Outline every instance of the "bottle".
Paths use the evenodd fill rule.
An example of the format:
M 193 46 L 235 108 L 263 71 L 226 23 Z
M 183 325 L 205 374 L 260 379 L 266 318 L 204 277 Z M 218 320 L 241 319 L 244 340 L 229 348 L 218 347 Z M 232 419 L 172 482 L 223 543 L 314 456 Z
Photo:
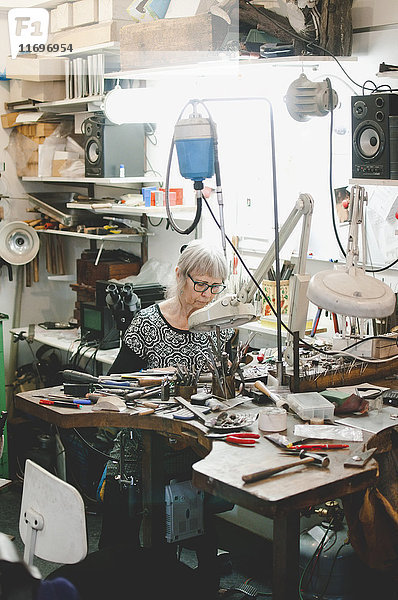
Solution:
M 119 177 L 123 178 L 124 176 L 125 178 L 125 168 L 124 164 L 120 164 L 119 173 Z

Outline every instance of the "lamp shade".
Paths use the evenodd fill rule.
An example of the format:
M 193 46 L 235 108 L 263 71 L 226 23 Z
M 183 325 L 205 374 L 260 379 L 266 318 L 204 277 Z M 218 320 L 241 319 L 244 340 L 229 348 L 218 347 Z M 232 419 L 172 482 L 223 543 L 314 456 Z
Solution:
M 390 315 L 394 312 L 396 303 L 395 295 L 389 286 L 377 279 L 365 274 L 363 269 L 354 266 L 348 267 L 337 266 L 332 270 L 320 271 L 312 277 L 308 285 L 307 296 L 312 303 L 319 307 L 337 314 L 361 318 L 382 318 Z
M 159 95 L 155 89 L 151 88 L 134 88 L 124 89 L 116 87 L 105 95 L 103 108 L 106 117 L 112 122 L 116 124 L 131 123 L 153 123 L 158 121 L 161 117 L 165 115 L 165 106 L 164 97 Z
M 188 328 L 192 331 L 209 331 L 214 330 L 217 326 L 221 329 L 230 328 L 234 328 L 256 319 L 256 313 L 254 307 L 251 303 L 243 303 L 238 301 L 235 295 L 227 294 L 225 296 L 203 308 L 196 311 L 189 316 L 188 321 Z

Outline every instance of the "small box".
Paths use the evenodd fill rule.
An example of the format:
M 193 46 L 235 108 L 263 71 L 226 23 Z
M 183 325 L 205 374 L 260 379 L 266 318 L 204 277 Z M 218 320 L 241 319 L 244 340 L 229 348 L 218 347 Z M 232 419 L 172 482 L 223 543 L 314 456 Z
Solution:
M 53 101 L 65 99 L 65 85 L 63 81 L 47 81 L 37 82 L 14 79 L 10 81 L 9 98 L 8 102 L 17 102 L 29 100 L 46 101 Z
M 183 205 L 183 188 L 169 188 L 170 204 L 171 205 Z M 171 193 L 175 194 L 175 199 L 174 203 L 172 202 L 171 197 Z M 166 190 L 164 188 L 160 188 L 161 192 Z
M 74 50 L 85 47 L 103 44 L 110 42 L 118 42 L 120 39 L 120 29 L 130 21 L 126 20 L 113 20 L 85 26 L 77 27 L 53 33 L 49 37 L 49 43 L 68 44 L 72 44 Z
M 15 58 L 7 57 L 6 62 L 6 70 L 7 78 L 14 79 L 20 79 L 33 82 L 56 81 L 65 79 L 65 67 L 64 65 L 65 59 L 61 57 L 55 58 L 49 58 L 37 57 L 37 55 L 31 55 L 22 57 L 19 56 Z
M 62 151 L 56 151 L 53 158 L 52 163 L 52 177 L 59 177 L 63 176 L 62 171 L 67 165 L 69 161 L 73 160 L 77 160 L 79 157 L 78 153 Z
M 1 119 L 2 127 L 5 128 L 9 128 L 15 126 L 15 122 L 17 117 L 20 113 L 16 112 L 12 112 L 1 115 Z
M 100 0 L 98 8 L 98 22 L 105 21 L 116 19 L 123 19 L 125 20 L 131 18 L 127 10 L 131 3 L 131 0 Z
M 151 192 L 151 196 L 150 205 L 152 206 L 163 207 L 165 202 L 165 193 L 160 190 L 156 190 Z
M 57 8 L 55 8 L 50 11 L 50 32 L 54 33 L 55 32 L 60 31 L 60 29 L 58 21 L 58 13 Z
M 281 307 L 281 314 L 285 315 L 289 314 L 289 280 L 281 280 L 280 283 Z M 261 286 L 267 296 L 271 302 L 272 306 L 276 309 L 276 281 L 270 280 L 262 280 Z M 261 315 L 264 317 L 270 316 L 273 314 L 271 309 L 268 303 L 264 299 L 263 304 L 261 310 Z
M 321 395 L 317 392 L 305 392 L 307 393 L 288 394 L 287 399 L 289 406 L 302 420 L 307 421 L 313 419 L 331 420 L 334 415 L 335 406 Z
M 152 192 L 157 190 L 159 188 L 153 187 L 148 187 L 146 188 L 142 188 L 142 194 L 144 202 L 144 204 L 146 207 L 150 207 L 151 205 L 151 194 Z
M 78 0 L 72 3 L 73 11 L 73 27 L 77 27 L 83 25 L 89 25 L 97 22 L 98 18 L 98 5 L 97 0 Z
M 57 6 L 57 22 L 58 30 L 63 30 L 73 26 L 73 4 L 69 2 L 65 2 Z

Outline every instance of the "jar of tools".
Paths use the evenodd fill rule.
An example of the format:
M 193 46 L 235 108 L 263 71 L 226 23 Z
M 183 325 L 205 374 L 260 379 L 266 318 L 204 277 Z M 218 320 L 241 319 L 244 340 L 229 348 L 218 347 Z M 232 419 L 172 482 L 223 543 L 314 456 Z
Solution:
M 212 393 L 216 398 L 225 399 L 235 398 L 235 379 L 234 375 L 227 375 L 224 377 L 217 377 L 213 372 L 212 379 Z

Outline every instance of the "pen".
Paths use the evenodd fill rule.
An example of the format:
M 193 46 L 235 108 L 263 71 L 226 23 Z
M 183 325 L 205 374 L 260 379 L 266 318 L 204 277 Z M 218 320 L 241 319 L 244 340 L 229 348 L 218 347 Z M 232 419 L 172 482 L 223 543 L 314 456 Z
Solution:
M 67 402 L 50 400 L 42 399 L 40 401 L 39 399 L 39 404 L 53 406 L 57 406 L 67 408 L 73 408 L 80 409 L 80 404 L 73 402 Z
M 297 445 L 290 443 L 286 446 L 289 449 L 299 450 L 304 449 L 320 450 L 321 449 L 342 449 L 347 448 L 350 446 L 347 444 L 315 444 L 301 445 Z

